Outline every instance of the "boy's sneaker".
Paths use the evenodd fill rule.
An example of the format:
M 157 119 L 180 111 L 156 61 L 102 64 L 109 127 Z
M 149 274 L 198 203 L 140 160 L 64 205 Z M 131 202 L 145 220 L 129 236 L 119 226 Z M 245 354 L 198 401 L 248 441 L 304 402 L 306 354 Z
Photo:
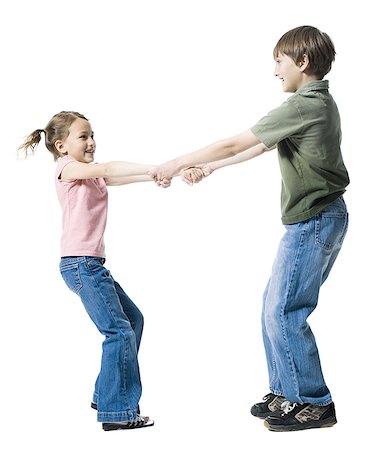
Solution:
M 254 404 L 251 409 L 251 414 L 256 417 L 264 419 L 271 414 L 281 410 L 281 405 L 287 400 L 282 396 L 280 396 L 270 393 L 263 397 L 264 401 L 259 403 Z
M 286 401 L 282 404 L 282 410 L 269 415 L 265 420 L 264 424 L 270 431 L 294 431 L 315 428 L 331 427 L 337 423 L 335 411 L 334 403 L 324 406 L 314 405 L 309 403 L 299 404 Z

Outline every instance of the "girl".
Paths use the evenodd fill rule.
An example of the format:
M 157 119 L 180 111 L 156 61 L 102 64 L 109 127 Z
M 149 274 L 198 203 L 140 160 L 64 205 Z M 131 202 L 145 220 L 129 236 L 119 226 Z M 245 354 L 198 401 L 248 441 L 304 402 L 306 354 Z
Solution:
M 137 355 L 143 330 L 143 315 L 104 266 L 105 258 L 105 250 L 103 238 L 107 216 L 107 185 L 119 185 L 151 179 L 147 174 L 154 166 L 124 162 L 110 162 L 102 164 L 93 164 L 96 147 L 93 131 L 89 122 L 81 113 L 64 111 L 54 115 L 45 128 L 36 130 L 28 136 L 21 147 L 25 152 L 34 151 L 44 133 L 46 147 L 58 161 L 55 178 L 56 189 L 63 213 L 60 269 L 62 276 L 68 287 L 80 297 L 87 312 L 104 338 L 100 373 L 96 381 L 92 407 L 97 410 L 98 421 L 103 422 L 102 426 L 105 431 L 120 429 L 130 429 L 151 426 L 155 423 L 147 417 L 140 415 L 138 406 L 141 395 L 141 385 Z

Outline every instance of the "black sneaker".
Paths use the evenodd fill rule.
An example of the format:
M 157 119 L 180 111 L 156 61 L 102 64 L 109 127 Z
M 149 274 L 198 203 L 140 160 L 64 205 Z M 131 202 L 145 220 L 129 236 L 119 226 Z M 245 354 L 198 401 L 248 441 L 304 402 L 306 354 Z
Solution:
M 299 404 L 285 401 L 282 406 L 282 411 L 279 411 L 268 416 L 265 420 L 264 424 L 270 431 L 294 431 L 315 428 L 331 427 L 337 423 L 334 404 L 332 403 L 326 406 L 313 405 L 309 403 Z
M 257 403 L 252 406 L 251 410 L 251 414 L 256 417 L 264 419 L 272 413 L 277 411 L 281 411 L 281 405 L 287 400 L 283 397 L 270 393 L 263 397 L 264 402 Z

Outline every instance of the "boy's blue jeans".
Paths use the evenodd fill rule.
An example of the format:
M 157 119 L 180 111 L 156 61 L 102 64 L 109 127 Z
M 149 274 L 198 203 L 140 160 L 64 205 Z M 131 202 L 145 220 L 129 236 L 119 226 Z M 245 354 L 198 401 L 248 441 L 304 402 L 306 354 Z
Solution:
M 344 200 L 341 196 L 311 220 L 286 226 L 286 232 L 281 241 L 269 281 L 264 294 L 262 321 L 263 336 L 269 374 L 270 389 L 272 393 L 284 396 L 288 401 L 300 403 L 310 403 L 320 405 L 326 405 L 332 402 L 331 395 L 323 377 L 318 351 L 314 336 L 307 321 L 308 317 L 317 306 L 319 290 L 329 273 L 341 248 L 348 225 L 348 214 Z
M 142 392 L 137 355 L 143 330 L 143 317 L 141 313 L 120 286 L 112 277 L 110 273 L 104 266 L 104 258 L 84 257 L 65 257 L 61 259 L 60 268 L 63 279 L 71 290 L 79 295 L 88 314 L 99 330 L 105 337 L 102 354 L 101 369 L 96 381 L 93 402 L 98 405 L 98 422 L 117 422 L 130 421 L 136 418 L 138 405 Z

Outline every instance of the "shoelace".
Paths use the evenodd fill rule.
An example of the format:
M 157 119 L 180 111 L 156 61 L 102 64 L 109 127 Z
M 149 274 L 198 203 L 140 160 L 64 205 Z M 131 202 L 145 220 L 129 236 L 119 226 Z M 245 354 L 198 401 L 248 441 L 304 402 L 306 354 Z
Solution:
M 287 414 L 291 412 L 297 405 L 297 403 L 293 403 L 286 400 L 281 405 L 281 409 L 283 410 L 283 414 Z
M 145 422 L 145 418 L 142 416 L 141 415 L 137 415 L 135 419 L 131 422 L 134 423 L 140 423 Z

